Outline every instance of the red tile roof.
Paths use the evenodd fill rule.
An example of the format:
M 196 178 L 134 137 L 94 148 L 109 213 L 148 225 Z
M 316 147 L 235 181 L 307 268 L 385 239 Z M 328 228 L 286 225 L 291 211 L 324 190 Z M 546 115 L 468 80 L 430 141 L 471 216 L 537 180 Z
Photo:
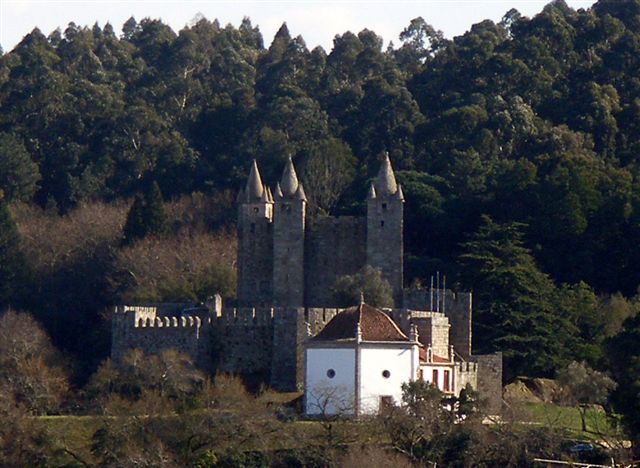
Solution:
M 357 325 L 359 322 L 363 341 L 400 341 L 409 342 L 408 337 L 404 334 L 387 314 L 380 310 L 366 304 L 360 304 L 360 305 L 346 309 L 335 316 L 312 340 L 317 341 L 355 340 Z

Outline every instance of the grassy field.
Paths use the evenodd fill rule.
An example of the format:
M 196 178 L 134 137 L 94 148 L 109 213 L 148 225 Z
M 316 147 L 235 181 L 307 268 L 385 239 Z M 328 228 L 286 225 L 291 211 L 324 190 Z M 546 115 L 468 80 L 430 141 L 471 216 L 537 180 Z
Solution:
M 559 406 L 554 404 L 546 403 L 523 403 L 512 409 L 516 420 L 528 423 L 538 424 L 566 430 L 576 439 L 587 440 L 597 440 L 603 437 L 616 437 L 617 433 L 615 419 L 611 419 L 601 410 L 591 408 L 587 409 L 586 416 L 586 423 L 587 431 L 583 433 L 582 428 L 580 410 L 576 407 Z

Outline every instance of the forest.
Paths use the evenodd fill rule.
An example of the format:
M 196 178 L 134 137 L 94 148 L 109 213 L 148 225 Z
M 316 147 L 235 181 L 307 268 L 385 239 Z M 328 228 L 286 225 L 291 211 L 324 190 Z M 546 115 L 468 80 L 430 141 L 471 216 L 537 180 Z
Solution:
M 332 50 L 308 49 L 302 36 L 292 37 L 284 23 L 269 44 L 247 17 L 236 27 L 201 17 L 177 33 L 158 19 L 128 19 L 118 32 L 111 24 L 89 27 L 72 24 L 47 34 L 35 28 L 12 50 L 0 53 L 0 308 L 31 313 L 64 356 L 71 386 L 84 386 L 109 352 L 109 307 L 128 301 L 202 301 L 217 290 L 233 301 L 235 286 L 235 195 L 244 184 L 253 158 L 257 160 L 266 183 L 274 186 L 289 155 L 303 179 L 312 216 L 364 213 L 365 194 L 383 153 L 388 152 L 405 196 L 405 282 L 425 285 L 436 271 L 446 274 L 450 286 L 474 292 L 474 349 L 478 352 L 504 351 L 506 382 L 520 375 L 552 377 L 574 360 L 610 374 L 618 384 L 612 399 L 634 433 L 640 433 L 640 352 L 634 344 L 640 328 L 640 0 L 600 0 L 588 9 L 573 10 L 562 0 L 554 0 L 532 19 L 510 9 L 498 24 L 486 19 L 450 40 L 421 17 L 414 18 L 387 49 L 375 31 L 345 32 L 335 37 Z

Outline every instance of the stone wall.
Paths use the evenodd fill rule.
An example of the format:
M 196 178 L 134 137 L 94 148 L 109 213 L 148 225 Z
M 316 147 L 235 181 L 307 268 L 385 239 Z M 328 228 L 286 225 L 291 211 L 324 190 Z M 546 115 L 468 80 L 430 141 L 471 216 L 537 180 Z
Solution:
M 242 306 L 255 305 L 266 305 L 271 304 L 273 292 L 272 276 L 273 260 L 273 232 L 272 215 L 273 205 L 266 203 L 252 203 L 239 206 L 238 233 L 237 273 L 237 291 L 238 305 Z
M 273 268 L 272 272 L 273 290 L 273 300 L 272 305 L 283 307 L 302 307 L 304 303 L 304 254 L 306 214 L 306 202 L 298 199 L 278 199 L 274 205 L 273 230 Z
M 148 354 L 154 354 L 171 347 L 190 355 L 199 367 L 212 372 L 219 371 L 240 375 L 247 381 L 269 383 L 274 389 L 284 391 L 301 390 L 304 378 L 304 344 L 308 337 L 317 334 L 341 310 L 336 308 L 238 308 L 222 309 L 219 299 L 208 308 L 182 304 L 172 304 L 137 306 L 120 306 L 115 309 L 113 318 L 112 359 L 120 361 L 128 349 L 139 348 Z M 400 309 L 385 310 L 408 336 L 411 322 L 418 325 L 420 342 L 431 343 L 434 355 L 449 357 L 449 317 L 442 313 Z M 492 412 L 499 411 L 501 404 L 502 355 L 495 354 L 486 356 L 472 356 L 479 375 L 477 379 L 478 390 Z M 473 373 L 457 369 L 457 382 L 474 382 Z
M 450 342 L 454 347 L 456 352 L 466 359 L 470 358 L 472 351 L 472 332 L 471 328 L 472 316 L 472 294 L 469 292 L 454 292 L 450 290 L 442 291 L 441 300 L 438 306 L 436 290 L 433 290 L 433 299 L 434 309 L 437 309 L 448 317 L 451 327 L 449 336 Z M 408 288 L 403 291 L 403 308 L 422 310 L 429 310 L 432 301 L 430 297 L 431 291 L 426 288 Z
M 303 308 L 292 308 L 290 309 L 280 309 L 275 311 L 272 331 L 273 343 L 271 354 L 271 370 L 269 383 L 272 388 L 281 391 L 288 391 L 301 390 L 304 379 L 302 361 L 300 354 L 299 345 L 306 339 L 306 329 Z
M 214 371 L 236 374 L 251 382 L 258 381 L 269 382 L 271 367 L 271 354 L 273 347 L 273 308 L 253 308 L 245 307 L 239 308 L 223 309 L 211 326 L 211 355 Z
M 502 411 L 502 373 L 503 359 L 501 351 L 496 353 L 487 355 L 479 355 L 473 356 L 473 360 L 477 362 L 478 366 L 478 383 L 477 390 L 481 401 L 487 414 L 494 415 L 500 415 Z
M 383 278 L 388 281 L 392 289 L 396 308 L 401 306 L 402 300 L 403 276 L 403 201 L 396 197 L 367 199 L 366 264 L 381 270 Z
M 173 308 L 168 305 L 163 308 L 148 306 L 133 307 L 123 306 L 116 307 L 113 314 L 112 333 L 112 347 L 111 356 L 114 361 L 120 361 L 130 349 L 139 348 L 146 354 L 157 354 L 164 350 L 172 348 L 185 353 L 189 355 L 197 366 L 203 369 L 210 369 L 209 349 L 211 348 L 210 335 L 210 323 L 208 319 L 203 321 L 201 317 L 190 315 L 174 316 L 164 315 L 172 313 Z
M 305 305 L 309 307 L 316 307 L 325 306 L 333 303 L 332 290 L 337 278 L 344 275 L 351 275 L 362 269 L 366 261 L 366 218 L 345 216 L 346 217 L 323 217 L 310 220 L 307 227 L 305 245 Z
M 450 325 L 448 317 L 443 313 L 420 310 L 404 309 L 388 309 L 386 311 L 403 332 L 409 337 L 410 331 L 410 325 L 415 324 L 418 329 L 418 339 L 425 346 L 431 343 L 432 352 L 439 357 L 449 358 L 450 332 Z

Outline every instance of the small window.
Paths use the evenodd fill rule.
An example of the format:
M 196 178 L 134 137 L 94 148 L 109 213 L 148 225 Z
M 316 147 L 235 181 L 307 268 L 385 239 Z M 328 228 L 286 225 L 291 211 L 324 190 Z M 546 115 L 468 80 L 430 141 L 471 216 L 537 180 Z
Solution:
M 450 371 L 448 370 L 444 370 L 444 374 L 443 391 L 448 392 L 450 391 Z
M 384 220 L 383 220 L 380 222 L 380 226 L 383 227 L 384 227 Z
M 439 388 L 438 383 L 438 371 L 437 369 L 433 369 L 432 374 L 432 381 L 431 383 L 437 388 Z
M 390 372 L 389 370 L 385 370 L 382 372 L 382 376 L 386 379 L 388 379 L 390 376 Z
M 258 213 L 259 212 L 259 208 L 258 207 L 254 207 L 253 209 L 254 213 Z
M 250 227 L 250 231 L 251 233 L 255 233 L 255 223 L 252 223 Z
M 336 374 L 335 370 L 331 369 L 328 369 L 326 373 L 326 374 L 329 379 L 333 379 L 334 378 Z
M 382 203 L 382 209 L 385 210 L 387 209 L 387 203 Z

